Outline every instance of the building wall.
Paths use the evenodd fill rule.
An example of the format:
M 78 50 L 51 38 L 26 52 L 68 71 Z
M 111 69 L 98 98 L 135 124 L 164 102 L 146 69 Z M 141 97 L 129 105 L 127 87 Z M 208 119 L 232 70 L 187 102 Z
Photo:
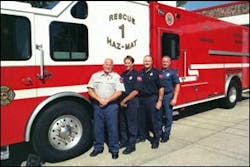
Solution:
M 233 16 L 218 18 L 224 21 L 227 21 L 235 24 L 247 26 L 249 27 L 249 13 L 247 14 L 245 14 Z
M 247 1 L 237 1 L 239 2 L 234 2 L 226 4 L 211 7 L 195 10 L 193 10 L 193 11 L 204 15 L 218 18 L 222 20 L 230 22 L 236 24 L 240 25 L 249 26 L 249 2 Z

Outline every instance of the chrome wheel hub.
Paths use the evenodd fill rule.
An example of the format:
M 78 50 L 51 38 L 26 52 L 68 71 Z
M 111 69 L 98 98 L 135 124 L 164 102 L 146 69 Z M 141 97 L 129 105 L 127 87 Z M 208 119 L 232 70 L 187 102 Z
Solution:
M 233 103 L 236 101 L 237 95 L 237 91 L 235 87 L 232 87 L 229 91 L 229 100 L 232 104 Z
M 50 144 L 55 148 L 59 150 L 66 150 L 70 149 L 76 145 L 79 141 L 81 137 L 83 132 L 83 128 L 79 119 L 71 115 L 64 115 L 59 117 L 51 124 L 51 125 L 48 132 L 48 136 Z

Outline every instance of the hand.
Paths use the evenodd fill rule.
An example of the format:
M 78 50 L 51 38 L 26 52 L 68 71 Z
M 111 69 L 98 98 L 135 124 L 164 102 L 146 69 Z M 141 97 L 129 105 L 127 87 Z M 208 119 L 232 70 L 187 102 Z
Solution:
M 105 106 L 109 103 L 108 99 L 104 99 L 102 97 L 99 101 L 99 103 L 100 107 L 104 107 Z
M 126 101 L 124 100 L 123 99 L 120 103 L 120 106 L 123 107 L 127 107 Z
M 160 110 L 160 109 L 162 105 L 162 101 L 160 101 L 158 100 L 155 106 L 156 109 L 159 110 Z
M 177 101 L 176 99 L 172 99 L 170 103 L 172 106 L 175 106 Z

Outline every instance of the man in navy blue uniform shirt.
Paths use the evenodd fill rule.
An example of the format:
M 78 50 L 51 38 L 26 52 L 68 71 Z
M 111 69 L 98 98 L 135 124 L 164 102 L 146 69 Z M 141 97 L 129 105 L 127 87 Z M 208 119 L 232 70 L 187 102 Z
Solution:
M 151 144 L 151 148 L 154 149 L 158 148 L 159 144 L 160 136 L 160 125 L 158 121 L 159 117 L 159 111 L 162 105 L 165 84 L 164 83 L 162 79 L 161 81 L 159 70 L 157 70 L 152 67 L 153 61 L 151 55 L 146 55 L 143 60 L 144 68 L 139 73 L 137 78 L 139 87 L 139 111 L 138 109 L 139 115 L 138 114 L 139 120 L 139 125 L 138 138 L 145 141 L 146 137 L 150 140 Z M 153 137 L 149 136 L 149 135 L 150 130 L 153 134 Z
M 176 103 L 180 88 L 180 82 L 177 74 L 176 71 L 169 67 L 171 63 L 171 58 L 168 56 L 163 56 L 162 61 L 162 67 L 163 67 L 161 71 L 162 73 L 162 77 L 165 83 L 164 95 L 162 104 L 161 113 L 159 118 L 159 122 L 161 127 L 161 132 L 160 130 L 161 136 L 161 142 L 165 142 L 169 140 L 170 133 L 172 125 L 172 114 L 173 110 L 172 109 L 173 107 Z
M 121 109 L 119 114 L 120 118 L 119 122 L 120 126 L 120 148 L 125 147 L 127 148 L 123 151 L 123 154 L 129 154 L 134 151 L 135 151 L 136 140 L 137 134 L 137 114 L 139 103 L 137 95 L 138 95 L 138 84 L 137 80 L 138 72 L 133 68 L 134 62 L 134 58 L 130 56 L 126 56 L 124 59 L 124 64 L 126 69 L 121 75 L 125 88 L 125 92 L 123 92 L 122 99 L 120 103 Z

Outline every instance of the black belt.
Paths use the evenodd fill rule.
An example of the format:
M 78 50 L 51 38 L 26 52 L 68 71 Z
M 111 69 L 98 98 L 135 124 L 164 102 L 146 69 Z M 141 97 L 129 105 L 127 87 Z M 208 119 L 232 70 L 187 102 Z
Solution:
M 172 93 L 172 91 L 167 91 L 169 92 L 164 92 L 164 95 L 166 95 L 170 93 Z
M 158 92 L 157 94 L 144 94 L 138 96 L 140 97 L 144 97 L 142 98 L 149 97 L 158 96 Z

